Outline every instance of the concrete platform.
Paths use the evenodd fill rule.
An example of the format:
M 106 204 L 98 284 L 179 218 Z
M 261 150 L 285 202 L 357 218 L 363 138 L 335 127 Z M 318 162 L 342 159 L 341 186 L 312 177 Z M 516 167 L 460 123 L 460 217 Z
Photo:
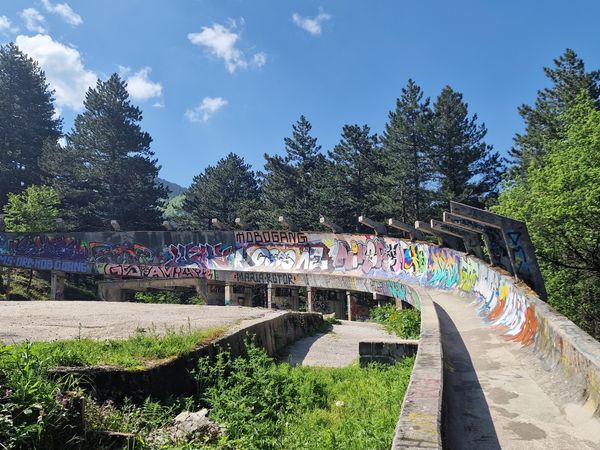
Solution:
M 288 354 L 280 359 L 294 365 L 316 366 L 323 367 L 346 367 L 359 359 L 359 342 L 364 341 L 395 342 L 401 341 L 398 337 L 390 334 L 379 324 L 367 322 L 358 322 L 340 321 L 340 324 L 333 325 L 332 331 L 328 333 L 322 333 L 299 340 L 288 349 Z
M 259 308 L 232 306 L 204 306 L 85 301 L 1 301 L 0 306 L 0 341 L 9 344 L 26 340 L 35 341 L 44 341 L 60 339 L 73 339 L 77 337 L 99 339 L 123 339 L 140 330 L 155 331 L 160 334 L 169 329 L 178 331 L 192 329 L 200 329 L 221 326 L 233 326 L 244 320 L 259 318 L 281 314 L 281 312 Z
M 445 425 L 444 430 L 445 448 L 456 449 L 525 449 L 529 450 L 542 449 L 571 450 L 600 449 L 600 418 L 593 416 L 591 408 L 587 408 L 572 391 L 560 370 L 545 371 L 538 356 L 528 349 L 501 336 L 501 331 L 490 328 L 476 315 L 476 309 L 470 298 L 463 298 L 452 292 L 433 291 L 428 291 L 436 305 L 441 328 L 444 357 L 444 377 Z

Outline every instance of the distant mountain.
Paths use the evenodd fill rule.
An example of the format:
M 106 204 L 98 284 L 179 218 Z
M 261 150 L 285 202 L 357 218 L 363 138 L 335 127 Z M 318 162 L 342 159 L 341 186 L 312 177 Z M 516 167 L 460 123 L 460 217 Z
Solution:
M 158 183 L 162 183 L 165 186 L 170 189 L 169 199 L 170 199 L 184 193 L 187 189 L 177 184 L 158 177 L 157 180 Z

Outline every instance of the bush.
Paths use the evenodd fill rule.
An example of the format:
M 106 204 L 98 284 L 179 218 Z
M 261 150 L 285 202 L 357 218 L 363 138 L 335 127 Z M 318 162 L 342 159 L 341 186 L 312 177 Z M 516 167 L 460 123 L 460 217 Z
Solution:
M 324 387 L 312 374 L 296 372 L 287 364 L 276 365 L 263 349 L 247 343 L 248 353 L 247 358 L 232 358 L 229 352 L 220 352 L 213 362 L 206 358 L 200 361 L 195 376 L 204 399 L 211 407 L 210 418 L 227 427 L 227 435 L 223 438 L 226 442 L 225 448 L 266 449 L 278 448 L 279 438 L 289 418 L 306 411 L 323 406 L 325 398 Z
M 420 311 L 413 309 L 406 309 L 398 310 L 395 305 L 385 305 L 371 310 L 371 319 L 376 322 L 383 324 L 388 331 L 396 334 L 403 339 L 418 339 L 420 335 Z
M 33 354 L 29 344 L 24 344 L 16 351 L 0 350 L 0 443 L 3 449 L 54 449 L 75 448 L 81 443 L 83 434 L 82 395 L 77 389 L 77 382 L 72 376 L 55 379 L 48 377 L 47 364 L 43 359 Z

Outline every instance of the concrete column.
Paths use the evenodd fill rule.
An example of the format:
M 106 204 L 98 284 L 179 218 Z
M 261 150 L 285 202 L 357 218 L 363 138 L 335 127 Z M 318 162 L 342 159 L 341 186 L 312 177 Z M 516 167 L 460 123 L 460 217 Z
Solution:
M 311 287 L 307 287 L 307 311 L 309 312 L 313 312 L 313 298 L 315 293 L 315 289 Z
M 65 273 L 56 271 L 51 271 L 51 287 L 50 300 L 64 300 Z
M 350 291 L 346 291 L 347 310 L 347 320 L 351 321 L 352 319 L 351 304 L 352 306 L 351 299 L 351 293 Z
M 377 306 L 380 307 L 381 307 L 381 295 L 375 292 L 373 292 L 372 295 L 373 295 L 373 299 L 377 301 Z
M 291 288 L 291 298 L 292 310 L 297 311 L 299 310 L 299 288 Z
M 267 286 L 267 307 L 268 309 L 272 309 L 272 297 L 273 291 L 272 293 L 273 288 L 271 283 L 270 282 Z
M 251 286 L 245 286 L 244 289 L 244 305 L 242 306 L 246 306 L 250 307 L 254 305 L 252 305 L 252 300 L 253 290 Z
M 233 295 L 233 287 L 230 283 L 226 283 L 225 286 L 224 295 L 224 299 L 225 305 L 231 305 L 231 303 Z

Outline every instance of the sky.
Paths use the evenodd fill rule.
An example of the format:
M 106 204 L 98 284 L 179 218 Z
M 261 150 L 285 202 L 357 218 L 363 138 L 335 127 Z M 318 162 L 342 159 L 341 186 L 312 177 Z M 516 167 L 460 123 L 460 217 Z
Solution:
M 0 4 L 0 43 L 16 42 L 22 50 L 39 61 L 55 94 L 57 111 L 64 119 L 63 132 L 70 132 L 75 116 L 82 111 L 85 92 L 98 78 L 106 79 L 115 71 L 128 81 L 131 100 L 143 110 L 142 126 L 154 139 L 152 147 L 161 166 L 160 177 L 186 186 L 209 165 L 213 165 L 230 152 L 239 154 L 258 171 L 264 166 L 264 154 L 284 153 L 283 138 L 291 134 L 292 124 L 303 114 L 313 124 L 313 132 L 326 152 L 338 142 L 343 124 L 366 124 L 380 134 L 402 88 L 412 77 L 433 100 L 446 84 L 463 93 L 471 114 L 476 113 L 489 130 L 486 141 L 505 156 L 515 132 L 524 129 L 517 106 L 534 102 L 537 90 L 549 85 L 542 71 L 569 46 L 584 59 L 589 70 L 600 68 L 600 44 L 597 31 L 600 3 L 582 0 L 560 1 L 396 0 L 349 1 L 215 0 L 3 0 Z

